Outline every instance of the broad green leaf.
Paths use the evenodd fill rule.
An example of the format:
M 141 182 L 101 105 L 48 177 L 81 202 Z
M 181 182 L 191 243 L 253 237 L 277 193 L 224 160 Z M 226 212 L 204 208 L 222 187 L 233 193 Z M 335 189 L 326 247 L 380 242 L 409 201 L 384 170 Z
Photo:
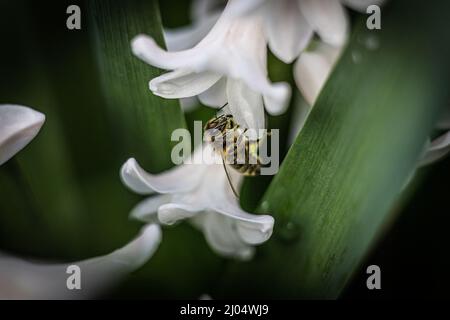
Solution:
M 104 93 L 109 105 L 109 116 L 116 129 L 113 144 L 117 143 L 126 146 L 123 158 L 134 156 L 141 161 L 144 167 L 152 171 L 159 171 L 171 167 L 170 154 L 173 144 L 170 140 L 171 134 L 174 129 L 185 127 L 185 122 L 177 100 L 163 99 L 152 94 L 148 88 L 149 80 L 161 74 L 161 70 L 151 67 L 132 55 L 130 43 L 134 36 L 143 33 L 153 36 L 159 44 L 163 45 L 162 29 L 157 1 L 145 0 L 119 1 L 115 0 L 89 1 L 89 13 L 103 84 Z
M 382 30 L 368 31 L 365 18 L 358 19 L 348 46 L 318 99 L 303 129 L 288 153 L 279 173 L 272 182 L 264 197 L 260 207 L 261 211 L 273 214 L 276 220 L 275 231 L 271 240 L 261 248 L 255 260 L 250 263 L 234 263 L 230 265 L 215 296 L 271 297 L 336 298 L 342 290 L 366 254 L 413 169 L 440 110 L 446 103 L 449 75 L 449 42 L 444 32 L 450 28 L 446 13 L 450 12 L 449 5 L 402 1 L 392 1 L 382 12 Z
M 149 171 L 156 172 L 173 167 L 170 157 L 173 144 L 170 140 L 171 134 L 174 129 L 185 127 L 185 120 L 177 101 L 160 98 L 152 94 L 148 87 L 149 80 L 161 74 L 162 70 L 149 66 L 132 55 L 130 43 L 134 36 L 144 33 L 153 37 L 160 45 L 164 47 L 159 9 L 156 1 L 148 0 L 132 0 L 128 1 L 108 0 L 93 0 L 88 2 L 89 19 L 99 65 L 104 94 L 108 102 L 108 116 L 115 129 L 115 134 L 113 144 L 117 144 L 124 161 L 129 157 L 134 157 Z M 197 297 L 206 291 L 221 266 L 222 260 L 209 249 L 202 235 L 186 224 L 165 229 L 161 246 L 151 261 L 135 274 L 113 295 L 126 296 L 134 296 L 138 292 L 147 297 Z M 106 195 L 103 201 L 110 201 Z M 122 193 L 129 192 L 123 187 Z

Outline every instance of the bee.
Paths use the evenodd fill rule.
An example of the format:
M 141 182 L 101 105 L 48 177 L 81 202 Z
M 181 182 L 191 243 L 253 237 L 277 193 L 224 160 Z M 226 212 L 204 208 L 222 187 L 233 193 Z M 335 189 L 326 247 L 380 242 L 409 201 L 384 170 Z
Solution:
M 213 144 L 215 150 L 220 153 L 227 176 L 232 186 L 225 164 L 227 164 L 244 176 L 256 176 L 260 175 L 262 164 L 261 159 L 259 155 L 260 145 L 264 138 L 252 139 L 246 134 L 248 129 L 240 126 L 231 114 L 222 114 L 211 119 L 207 122 L 204 128 L 206 141 Z M 228 103 L 219 109 L 223 109 Z

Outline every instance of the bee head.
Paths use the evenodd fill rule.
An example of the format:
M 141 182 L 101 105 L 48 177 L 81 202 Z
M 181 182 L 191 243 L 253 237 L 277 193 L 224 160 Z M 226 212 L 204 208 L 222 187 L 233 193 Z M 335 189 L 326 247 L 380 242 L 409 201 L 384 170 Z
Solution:
M 206 124 L 204 128 L 205 132 L 206 130 L 215 129 L 220 131 L 224 131 L 226 130 L 234 127 L 235 123 L 234 119 L 233 119 L 232 115 L 220 115 L 222 116 L 215 117 L 209 120 Z
M 209 120 L 206 124 L 204 128 L 205 133 L 204 137 L 206 142 L 214 142 L 217 136 L 223 137 L 227 130 L 234 128 L 235 122 L 232 115 L 228 114 L 229 115 L 222 115 L 213 118 Z

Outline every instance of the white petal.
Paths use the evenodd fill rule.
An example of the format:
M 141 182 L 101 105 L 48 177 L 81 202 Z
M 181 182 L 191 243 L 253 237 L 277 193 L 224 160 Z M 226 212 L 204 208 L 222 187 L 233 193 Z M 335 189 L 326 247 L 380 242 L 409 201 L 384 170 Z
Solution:
M 142 169 L 134 158 L 130 158 L 121 168 L 121 178 L 123 183 L 134 192 L 141 194 L 150 194 L 156 191 L 160 193 L 170 193 L 187 191 L 193 189 L 198 184 L 202 177 L 200 173 L 201 173 L 203 169 L 201 165 L 181 165 L 156 175 L 151 174 Z
M 199 95 L 198 97 L 202 104 L 203 104 L 210 107 L 221 107 L 227 102 L 226 87 L 227 82 L 226 78 L 223 77 L 210 88 L 204 92 Z
M 0 165 L 8 160 L 27 145 L 37 134 L 42 126 L 45 120 L 44 114 L 27 107 L 16 105 L 0 105 Z
M 348 19 L 344 9 L 339 0 L 298 0 L 299 5 L 302 13 L 314 30 L 318 33 L 322 40 L 332 45 L 341 46 L 346 42 L 348 35 Z
M 183 98 L 195 96 L 205 91 L 215 84 L 221 77 L 219 74 L 212 72 L 193 73 L 187 70 L 179 69 L 178 70 L 167 73 L 152 79 L 149 84 L 149 88 L 154 94 L 168 99 L 179 98 Z
M 295 64 L 294 69 L 294 78 L 297 86 L 308 103 L 312 106 L 326 81 L 338 57 L 339 57 L 340 49 L 321 42 L 315 50 L 303 52 Z
M 439 160 L 445 156 L 450 152 L 450 130 L 444 134 L 433 140 L 427 149 L 425 154 L 421 160 L 418 166 L 424 166 L 430 164 Z
M 196 47 L 186 50 L 174 52 L 168 52 L 160 48 L 152 38 L 146 35 L 141 34 L 133 38 L 131 45 L 133 53 L 143 61 L 151 65 L 164 69 L 186 69 L 190 64 L 195 65 L 204 60 L 205 54 L 205 50 L 202 48 Z
M 290 126 L 288 140 L 289 147 L 295 140 L 297 136 L 303 127 L 309 114 L 312 109 L 312 104 L 307 103 L 306 100 L 300 98 L 299 96 L 295 98 L 301 101 L 294 103 L 294 107 L 292 111 L 292 115 L 290 121 Z
M 274 218 L 268 215 L 257 215 L 248 213 L 241 209 L 237 199 L 231 189 L 225 174 L 222 170 L 220 175 L 216 173 L 216 184 L 221 189 L 215 189 L 214 199 L 209 204 L 211 210 L 230 219 L 234 225 L 234 228 L 241 240 L 248 244 L 254 245 L 263 243 L 269 239 L 272 233 L 274 224 Z M 230 176 L 236 189 L 238 190 L 243 177 L 234 171 L 230 171 Z
M 264 101 L 265 107 L 268 113 L 275 116 L 284 113 L 288 106 L 291 95 L 291 89 L 288 84 L 283 82 L 279 82 L 272 85 L 272 89 L 268 92 L 263 92 Z
M 363 13 L 366 13 L 367 7 L 371 5 L 376 5 L 380 6 L 386 1 L 384 0 L 341 0 L 343 3 L 353 9 Z
M 241 80 L 236 80 L 228 79 L 227 86 L 228 107 L 238 124 L 243 127 L 256 130 L 265 128 L 265 119 L 263 103 L 261 95 L 251 89 Z
M 280 112 L 287 104 L 290 94 L 289 87 L 286 83 L 272 84 L 267 77 L 266 56 L 266 44 L 262 28 L 262 23 L 260 17 L 247 16 L 239 19 L 226 19 L 226 15 L 221 17 L 211 31 L 198 45 L 191 49 L 175 52 L 167 52 L 158 47 L 153 39 L 144 35 L 136 36 L 132 42 L 133 53 L 149 64 L 162 68 L 174 70 L 179 69 L 187 70 L 197 73 L 201 73 L 207 71 L 242 80 L 253 90 L 262 94 L 268 102 L 268 112 Z
M 205 216 L 204 224 L 202 228 L 206 239 L 208 243 L 214 251 L 220 255 L 237 258 L 243 260 L 247 260 L 251 259 L 254 253 L 254 248 L 241 240 L 233 229 L 233 222 L 229 219 L 223 216 L 210 213 Z
M 254 91 L 264 95 L 267 111 L 272 114 L 278 114 L 283 112 L 287 106 L 290 96 L 290 86 L 286 83 L 271 83 L 267 77 L 266 44 L 262 30 L 263 26 L 260 19 L 247 17 L 235 20 L 221 29 L 218 28 L 209 34 L 224 38 L 221 42 L 216 42 L 223 45 L 216 47 L 214 54 L 214 63 L 211 67 L 228 76 L 228 78 L 243 80 L 248 87 Z
M 300 10 L 296 1 L 269 1 L 265 9 L 267 10 L 266 15 L 267 16 L 265 26 L 266 33 L 271 51 L 281 60 L 286 63 L 291 63 L 308 44 L 312 37 L 313 33 L 312 27 L 307 22 Z
M 180 203 L 173 202 L 171 203 L 165 204 L 159 207 L 158 214 L 158 219 L 162 224 L 171 225 L 181 220 L 187 219 L 192 217 L 204 210 L 206 208 L 198 206 L 194 204 L 190 204 L 179 202 Z
M 250 214 L 242 210 L 237 203 L 229 202 L 219 203 L 212 208 L 216 211 L 232 220 L 241 239 L 248 244 L 254 245 L 263 243 L 269 239 L 273 232 L 274 218 L 268 215 L 258 215 Z
M 161 241 L 161 231 L 159 226 L 155 225 L 145 226 L 139 236 L 127 245 L 107 255 L 95 258 L 71 263 L 55 264 L 34 263 L 10 256 L 0 256 L 0 299 L 83 299 L 93 297 L 119 281 L 123 276 L 140 267 L 154 254 Z M 81 290 L 68 290 L 67 285 L 67 280 L 71 274 L 65 273 L 69 265 L 77 265 L 81 270 Z
M 214 25 L 219 17 L 218 13 L 209 15 L 198 21 L 194 22 L 192 26 L 190 26 L 174 29 L 164 29 L 164 35 L 166 42 L 167 47 L 169 51 L 177 51 L 187 49 L 193 47 L 201 41 L 208 33 Z
M 151 223 L 155 223 L 159 222 L 157 216 L 157 212 L 160 207 L 165 204 L 169 203 L 171 199 L 170 195 L 164 194 L 166 195 L 156 195 L 148 198 L 142 201 L 135 206 L 130 213 L 130 217 L 144 222 Z

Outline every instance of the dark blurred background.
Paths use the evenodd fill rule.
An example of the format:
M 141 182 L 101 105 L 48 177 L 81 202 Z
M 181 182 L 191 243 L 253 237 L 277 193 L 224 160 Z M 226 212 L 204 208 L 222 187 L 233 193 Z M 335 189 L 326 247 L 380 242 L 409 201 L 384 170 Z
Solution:
M 449 232 L 450 216 L 449 204 L 450 158 L 448 157 L 420 173 L 424 175 L 422 183 L 412 195 L 410 201 L 398 214 L 397 220 L 384 232 L 365 262 L 341 297 L 343 298 L 366 299 L 401 298 L 450 298 L 449 288 L 450 282 L 448 275 L 450 268 L 449 245 Z M 366 267 L 373 264 L 378 265 L 381 269 L 381 290 L 368 290 L 366 286 Z

